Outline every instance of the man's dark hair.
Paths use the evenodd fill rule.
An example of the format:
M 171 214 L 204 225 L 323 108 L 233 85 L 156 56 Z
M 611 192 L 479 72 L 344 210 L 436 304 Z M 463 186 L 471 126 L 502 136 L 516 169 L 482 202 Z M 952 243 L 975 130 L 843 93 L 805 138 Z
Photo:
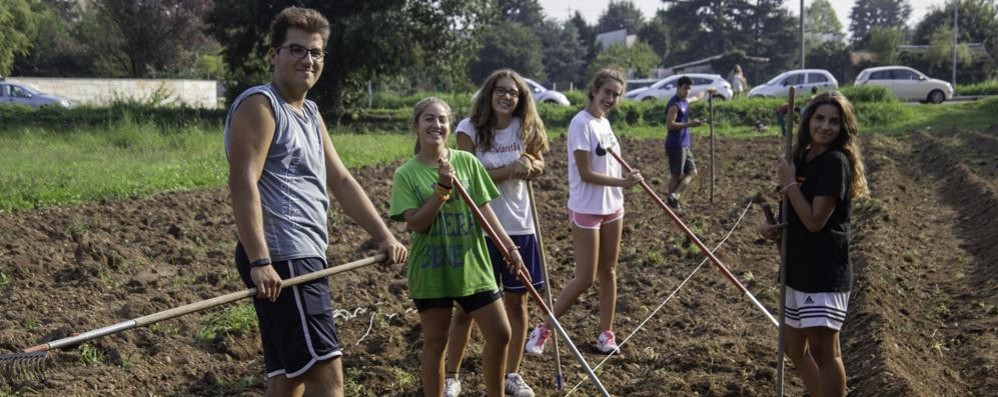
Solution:
M 309 33 L 318 33 L 321 37 L 323 41 L 323 45 L 327 44 L 330 33 L 330 25 L 327 19 L 320 13 L 313 9 L 296 7 L 292 6 L 284 9 L 274 17 L 270 27 L 270 39 L 272 48 L 277 48 L 284 44 L 287 32 L 289 28 L 296 28 L 301 29 Z
M 677 83 L 677 87 L 688 86 L 692 86 L 693 82 L 692 83 L 692 79 L 687 76 L 682 76 L 678 79 Z

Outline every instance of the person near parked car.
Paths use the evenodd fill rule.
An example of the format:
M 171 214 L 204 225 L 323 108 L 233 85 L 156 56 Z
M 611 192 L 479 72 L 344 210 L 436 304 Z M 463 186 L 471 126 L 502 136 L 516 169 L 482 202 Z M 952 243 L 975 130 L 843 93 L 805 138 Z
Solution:
M 707 91 L 696 97 L 689 96 L 693 81 L 688 77 L 684 76 L 677 81 L 677 88 L 676 95 L 669 100 L 666 107 L 667 134 L 664 146 L 669 163 L 670 177 L 668 188 L 667 204 L 674 209 L 681 209 L 680 199 L 681 195 L 698 172 L 693 154 L 691 150 L 691 134 L 689 129 L 704 124 L 700 119 L 690 119 L 689 114 L 690 103 L 695 102 Z
M 548 150 L 549 144 L 543 123 L 538 113 L 527 83 L 516 71 L 503 69 L 493 73 L 484 82 L 477 97 L 471 107 L 468 117 L 458 123 L 456 140 L 459 149 L 475 154 L 488 171 L 489 176 L 500 190 L 500 196 L 489 204 L 519 251 L 536 291 L 545 287 L 541 265 L 540 248 L 536 238 L 527 181 L 541 174 L 544 169 L 543 153 Z M 527 288 L 505 265 L 502 252 L 492 239 L 486 238 L 496 282 L 503 292 L 503 301 L 512 332 L 507 358 L 505 389 L 508 395 L 519 397 L 532 397 L 535 393 L 518 372 L 528 331 Z M 464 352 L 471 335 L 472 318 L 458 308 L 451 322 L 448 340 L 444 397 L 456 397 L 461 391 L 460 381 L 458 376 Z
M 446 148 L 451 129 L 451 109 L 442 99 L 430 97 L 415 103 L 409 127 L 416 137 L 414 156 L 396 170 L 393 179 L 389 215 L 392 220 L 403 221 L 411 232 L 412 246 L 408 269 L 408 288 L 419 315 L 423 338 L 422 344 L 421 373 L 424 396 L 442 396 L 445 383 L 444 358 L 454 303 L 478 323 L 484 335 L 483 374 L 488 396 L 503 396 L 507 349 L 511 334 L 510 327 L 495 279 L 484 232 L 469 206 L 476 205 L 506 247 L 514 247 L 514 242 L 508 235 L 489 204 L 499 196 L 499 190 L 480 161 L 471 153 Z M 511 249 L 512 263 L 505 263 L 509 272 L 514 273 L 524 265 L 519 250 Z M 454 191 L 456 182 L 461 183 L 474 203 L 467 203 Z
M 783 227 L 787 228 L 785 335 L 786 350 L 803 380 L 810 395 L 846 396 L 846 378 L 840 346 L 840 330 L 846 315 L 853 278 L 853 268 L 849 257 L 850 217 L 852 201 L 869 194 L 859 146 L 858 124 L 851 104 L 843 94 L 833 91 L 819 94 L 805 110 L 801 128 L 792 151 L 792 163 L 781 158 L 776 167 L 784 199 L 789 201 L 789 212 L 780 216 L 786 223 L 760 225 L 758 230 L 764 237 L 774 240 L 781 238 Z
M 616 270 L 623 228 L 624 206 L 623 189 L 632 187 L 644 180 L 637 170 L 626 174 L 608 151 L 612 150 L 619 154 L 621 147 L 606 116 L 617 103 L 624 92 L 625 82 L 623 71 L 613 68 L 604 68 L 596 73 L 588 89 L 589 104 L 571 120 L 567 133 L 568 175 L 569 188 L 568 211 L 576 273 L 559 294 L 552 310 L 555 317 L 559 318 L 599 279 L 599 332 L 596 342 L 597 351 L 610 353 L 618 350 L 613 324 L 617 297 L 616 284 Z M 542 354 L 545 343 L 551 338 L 553 324 L 548 319 L 533 330 L 525 348 L 529 353 Z
M 733 93 L 733 97 L 741 97 L 748 89 L 748 83 L 746 79 L 740 66 L 736 64 L 733 69 L 732 73 L 729 79 L 730 85 L 731 83 Z
M 292 291 L 282 291 L 282 279 L 325 269 L 328 240 L 327 213 L 331 191 L 349 216 L 374 237 L 391 262 L 404 262 L 407 249 L 395 239 L 358 183 L 344 166 L 333 146 L 316 104 L 305 97 L 320 77 L 330 30 L 328 20 L 314 9 L 287 7 L 272 20 L 268 56 L 272 71 L 271 83 L 250 88 L 237 97 L 229 110 L 224 131 L 225 150 L 229 165 L 229 183 L 238 238 L 234 260 L 246 287 L 256 287 L 259 292 L 253 302 L 258 317 L 267 377 L 267 396 L 289 396 L 302 393 L 318 396 L 343 396 L 343 382 L 340 344 L 336 334 L 328 281 L 324 278 L 291 287 Z

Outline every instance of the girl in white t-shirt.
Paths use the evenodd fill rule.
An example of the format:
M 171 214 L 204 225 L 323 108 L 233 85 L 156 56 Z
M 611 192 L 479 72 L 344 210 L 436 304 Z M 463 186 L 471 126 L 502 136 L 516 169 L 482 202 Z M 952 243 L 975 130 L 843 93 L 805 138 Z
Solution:
M 484 83 L 470 110 L 470 115 L 458 124 L 456 137 L 459 149 L 473 153 L 483 164 L 500 191 L 500 196 L 489 203 L 498 219 L 518 248 L 535 290 L 544 289 L 545 283 L 541 267 L 540 252 L 535 233 L 527 181 L 544 171 L 543 153 L 547 151 L 549 145 L 545 129 L 534 104 L 529 87 L 519 74 L 509 68 L 492 72 Z M 503 292 L 503 301 L 512 332 L 506 363 L 505 391 L 510 395 L 522 397 L 535 395 L 518 373 L 528 330 L 527 289 L 505 265 L 500 251 L 491 240 L 486 239 L 497 283 Z M 456 396 L 461 389 L 457 375 L 471 333 L 471 317 L 458 310 L 452 320 L 447 351 L 445 396 Z
M 622 188 L 634 186 L 643 180 L 639 172 L 623 173 L 620 165 L 606 150 L 612 150 L 620 155 L 620 146 L 605 115 L 613 108 L 624 91 L 624 74 L 616 69 L 601 69 L 595 76 L 589 87 L 589 104 L 572 119 L 567 135 L 569 194 L 568 209 L 576 268 L 574 276 L 560 293 L 554 305 L 554 315 L 560 318 L 599 277 L 599 316 L 600 332 L 596 346 L 601 352 L 608 353 L 618 349 L 612 328 L 616 299 L 616 268 L 620 245 L 624 212 Z M 526 346 L 528 352 L 540 354 L 551 333 L 551 324 L 545 322 L 534 329 Z

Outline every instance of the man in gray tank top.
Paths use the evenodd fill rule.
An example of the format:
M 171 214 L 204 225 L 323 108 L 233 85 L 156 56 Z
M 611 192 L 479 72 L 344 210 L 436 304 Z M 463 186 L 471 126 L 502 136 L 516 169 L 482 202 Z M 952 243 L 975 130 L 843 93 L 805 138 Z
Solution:
M 334 195 L 346 213 L 370 234 L 387 254 L 389 263 L 405 263 L 407 249 L 395 239 L 363 190 L 342 163 L 334 148 L 315 103 L 304 98 L 318 80 L 324 64 L 330 24 L 321 14 L 312 9 L 289 7 L 280 12 L 271 23 L 269 61 L 272 67 L 271 83 L 248 89 L 233 102 L 225 124 L 225 149 L 229 164 L 232 205 L 238 233 L 236 263 L 245 284 L 260 291 L 254 302 L 259 322 L 267 376 L 267 395 L 290 395 L 303 387 L 309 395 L 343 396 L 343 382 L 340 345 L 335 330 L 327 280 L 322 279 L 282 291 L 280 280 L 326 268 L 328 191 Z

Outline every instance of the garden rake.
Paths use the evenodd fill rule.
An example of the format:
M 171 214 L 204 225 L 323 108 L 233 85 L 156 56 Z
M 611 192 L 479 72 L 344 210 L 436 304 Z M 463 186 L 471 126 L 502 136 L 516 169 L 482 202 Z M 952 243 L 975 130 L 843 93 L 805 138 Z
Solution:
M 10 384 L 29 381 L 43 377 L 45 360 L 49 350 L 71 346 L 90 340 L 138 327 L 144 326 L 257 295 L 257 288 L 250 288 L 245 290 L 216 297 L 173 308 L 67 337 L 27 348 L 17 353 L 0 355 L 0 376 Z M 382 253 L 371 257 L 284 280 L 281 284 L 282 288 L 296 285 L 366 266 L 383 261 L 388 257 Z
M 650 197 L 671 219 L 681 230 L 708 258 L 729 282 L 744 294 L 772 323 L 775 327 L 779 325 L 778 321 L 728 269 L 696 235 L 665 203 L 652 189 L 644 180 L 639 183 L 643 189 Z M 633 172 L 633 168 L 614 151 L 611 148 L 603 149 L 613 157 L 622 167 L 626 172 Z

